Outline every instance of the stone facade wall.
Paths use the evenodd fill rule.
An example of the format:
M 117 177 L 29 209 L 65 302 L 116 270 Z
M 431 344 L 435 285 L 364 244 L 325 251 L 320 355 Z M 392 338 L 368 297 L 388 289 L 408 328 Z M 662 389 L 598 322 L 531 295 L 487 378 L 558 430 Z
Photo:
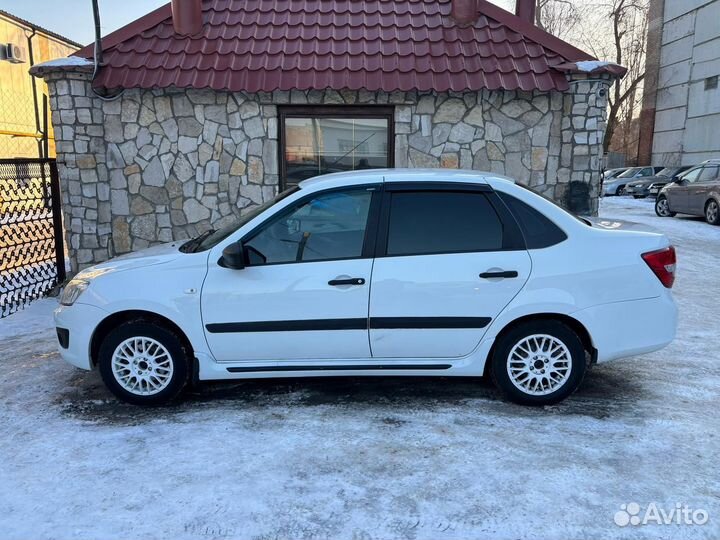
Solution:
M 155 243 L 188 238 L 230 222 L 246 210 L 275 196 L 279 183 L 277 107 L 287 104 L 394 104 L 395 167 L 442 167 L 486 170 L 511 176 L 562 202 L 570 180 L 590 183 L 593 210 L 597 209 L 598 183 L 608 80 L 576 80 L 567 93 L 493 91 L 446 93 L 339 91 L 295 91 L 266 94 L 229 93 L 206 90 L 127 90 L 115 100 L 102 100 L 91 91 L 89 74 L 80 72 L 46 73 L 55 130 L 67 242 L 73 271 Z

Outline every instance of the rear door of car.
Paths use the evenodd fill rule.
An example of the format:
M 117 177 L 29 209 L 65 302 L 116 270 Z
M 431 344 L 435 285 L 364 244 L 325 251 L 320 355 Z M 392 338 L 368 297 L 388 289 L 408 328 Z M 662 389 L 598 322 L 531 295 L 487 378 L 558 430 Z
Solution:
M 695 215 L 704 215 L 705 209 L 705 205 L 710 195 L 711 190 L 716 184 L 720 175 L 720 165 L 713 165 L 704 166 L 698 179 L 688 187 L 688 212 Z
M 521 289 L 531 273 L 531 261 L 518 227 L 496 194 L 488 185 L 416 182 L 385 183 L 370 294 L 369 327 L 371 351 L 374 358 L 443 358 L 460 357 L 471 353 L 481 340 L 489 324 Z

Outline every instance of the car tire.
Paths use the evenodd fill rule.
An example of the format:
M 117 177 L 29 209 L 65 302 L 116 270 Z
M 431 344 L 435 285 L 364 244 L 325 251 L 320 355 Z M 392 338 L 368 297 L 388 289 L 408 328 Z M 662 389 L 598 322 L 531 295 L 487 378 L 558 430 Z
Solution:
M 536 406 L 552 405 L 571 395 L 581 384 L 587 369 L 586 353 L 581 340 L 575 331 L 562 322 L 554 320 L 541 320 L 522 323 L 501 336 L 496 343 L 491 360 L 490 373 L 495 384 L 506 398 L 518 404 Z
M 104 337 L 99 349 L 98 360 L 100 374 L 107 388 L 121 400 L 135 405 L 152 406 L 164 405 L 176 399 L 188 385 L 192 374 L 192 354 L 185 342 L 176 332 L 154 322 L 145 320 L 134 320 L 123 323 L 112 330 Z
M 615 193 L 616 196 L 620 196 L 625 195 L 625 187 L 623 184 L 622 186 L 618 186 Z
M 665 196 L 660 196 L 656 198 L 655 207 L 655 212 L 657 216 L 662 217 L 674 217 L 677 213 L 669 211 L 669 204 Z
M 720 225 L 720 204 L 716 201 L 714 199 L 710 199 L 705 206 L 705 218 L 707 222 L 712 225 Z

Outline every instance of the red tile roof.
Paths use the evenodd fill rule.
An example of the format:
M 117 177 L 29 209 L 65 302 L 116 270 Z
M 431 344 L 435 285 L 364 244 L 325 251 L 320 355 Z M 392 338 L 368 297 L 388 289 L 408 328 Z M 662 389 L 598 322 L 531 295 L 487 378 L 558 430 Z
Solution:
M 477 0 L 480 16 L 471 26 L 462 26 L 450 17 L 451 1 L 446 0 L 203 0 L 204 27 L 199 34 L 187 37 L 174 34 L 169 3 L 103 39 L 104 64 L 95 82 L 96 86 L 107 88 L 161 88 L 169 86 L 250 92 L 298 89 L 335 89 L 464 91 L 481 89 L 564 90 L 568 87 L 565 75 L 552 67 L 564 63 L 592 59 L 590 55 L 543 31 L 485 0 Z M 93 56 L 92 45 L 75 54 L 89 58 Z

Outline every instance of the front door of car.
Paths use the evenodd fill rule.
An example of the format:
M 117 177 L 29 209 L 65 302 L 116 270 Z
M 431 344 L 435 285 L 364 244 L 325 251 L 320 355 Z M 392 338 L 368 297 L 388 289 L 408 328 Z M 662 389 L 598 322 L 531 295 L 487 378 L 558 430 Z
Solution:
M 697 167 L 685 173 L 674 183 L 667 189 L 666 195 L 668 202 L 669 208 L 672 212 L 689 213 L 689 202 L 688 202 L 690 186 L 697 180 L 703 171 L 703 167 Z
M 486 186 L 454 187 L 396 183 L 386 183 L 370 295 L 370 341 L 373 358 L 443 358 L 460 357 L 471 353 L 481 340 L 489 324 L 522 288 L 530 273 L 531 262 L 515 223 L 502 205 L 492 204 L 498 197 Z
M 688 212 L 695 215 L 703 216 L 705 212 L 705 205 L 709 197 L 713 187 L 716 186 L 720 172 L 720 166 L 716 165 L 706 165 L 703 169 L 698 179 L 688 187 Z
M 202 293 L 202 316 L 208 344 L 216 360 L 224 362 L 267 360 L 314 360 L 370 357 L 367 326 L 369 289 L 373 261 L 372 252 L 379 202 L 379 187 L 360 186 L 321 192 L 302 198 L 280 211 L 245 236 L 242 243 L 246 256 L 246 267 L 241 269 L 225 268 L 211 260 Z

